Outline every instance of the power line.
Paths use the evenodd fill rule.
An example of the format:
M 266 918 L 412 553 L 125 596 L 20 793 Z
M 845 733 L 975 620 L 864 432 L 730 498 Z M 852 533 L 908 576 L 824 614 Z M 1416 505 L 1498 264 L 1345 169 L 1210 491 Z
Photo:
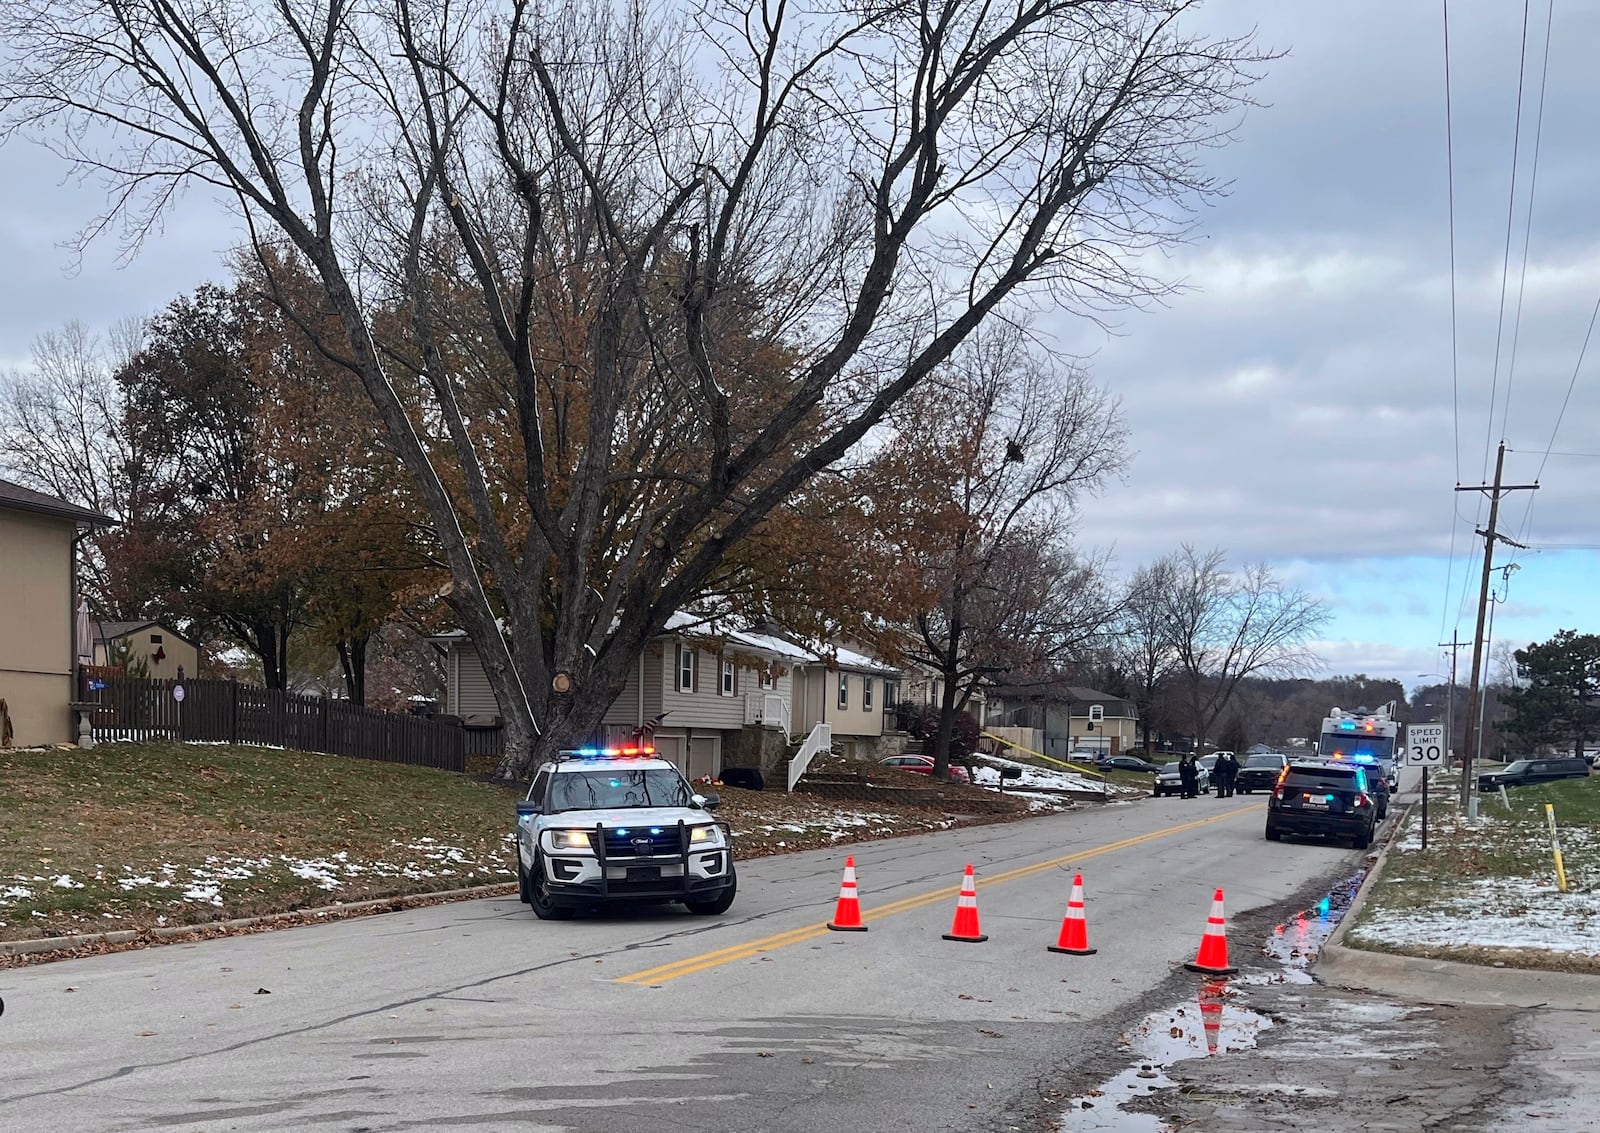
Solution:
M 1443 45 L 1446 129 L 1448 226 L 1449 237 L 1451 351 L 1452 402 L 1453 408 L 1456 482 L 1461 482 L 1458 346 L 1456 245 L 1453 181 L 1453 118 L 1451 94 L 1448 0 L 1441 0 L 1443 9 Z
M 1527 35 L 1530 0 L 1524 0 L 1518 86 L 1513 133 L 1513 143 L 1500 294 L 1488 418 L 1486 424 L 1483 477 L 1487 479 L 1487 474 L 1498 389 L 1498 374 L 1502 344 L 1504 308 L 1509 272 L 1509 255 L 1512 239 L 1520 137 L 1520 125 L 1525 77 Z
M 1461 481 L 1460 415 L 1458 348 L 1457 283 L 1455 220 L 1453 182 L 1453 119 L 1451 93 L 1448 0 L 1441 0 L 1443 24 L 1444 97 L 1446 122 L 1448 243 L 1450 282 L 1450 323 L 1452 399 L 1455 481 L 1458 486 Z M 1455 501 L 1452 497 L 1451 538 L 1440 630 L 1441 638 L 1448 621 L 1456 544 Z
M 1516 307 L 1508 368 L 1508 376 L 1504 410 L 1502 414 L 1502 437 L 1509 433 L 1509 416 L 1520 332 L 1520 321 L 1525 293 L 1525 283 L 1528 260 L 1542 136 L 1542 122 L 1547 83 L 1549 53 L 1553 23 L 1553 0 L 1548 1 L 1546 33 L 1539 82 L 1539 94 L 1534 145 L 1530 169 L 1529 192 Z
M 1535 477 L 1535 482 L 1539 482 L 1548 459 L 1553 455 L 1578 456 L 1592 456 L 1596 454 L 1558 454 L 1553 451 L 1553 447 L 1576 385 L 1596 323 L 1600 318 L 1600 298 L 1597 298 L 1568 387 L 1545 450 L 1541 458 Z M 1530 497 L 1519 531 L 1519 536 L 1524 536 L 1531 525 L 1531 518 L 1534 497 Z

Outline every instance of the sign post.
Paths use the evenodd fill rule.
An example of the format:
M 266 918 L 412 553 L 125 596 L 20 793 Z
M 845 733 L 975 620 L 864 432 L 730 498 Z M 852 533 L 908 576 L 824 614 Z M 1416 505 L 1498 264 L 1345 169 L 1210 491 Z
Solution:
M 1405 764 L 1409 766 L 1420 766 L 1422 773 L 1422 822 L 1421 845 L 1423 850 L 1427 850 L 1429 777 L 1429 770 L 1444 767 L 1444 724 L 1411 724 L 1407 726 L 1407 743 Z

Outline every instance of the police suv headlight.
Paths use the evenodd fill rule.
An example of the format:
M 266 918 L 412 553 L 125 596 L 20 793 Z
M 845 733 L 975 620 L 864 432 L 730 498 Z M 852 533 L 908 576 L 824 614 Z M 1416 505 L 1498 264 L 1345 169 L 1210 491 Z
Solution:
M 591 832 L 584 830 L 556 830 L 551 832 L 552 845 L 554 849 L 559 850 L 571 849 L 593 851 Z
M 692 846 L 708 846 L 721 845 L 721 835 L 720 828 L 714 824 L 691 827 L 690 842 Z

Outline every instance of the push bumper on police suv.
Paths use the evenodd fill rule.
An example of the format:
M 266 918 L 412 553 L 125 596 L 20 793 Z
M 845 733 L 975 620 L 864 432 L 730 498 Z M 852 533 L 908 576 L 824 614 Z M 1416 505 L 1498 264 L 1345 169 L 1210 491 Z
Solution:
M 615 826 L 603 824 L 545 829 L 539 836 L 545 891 L 551 903 L 567 907 L 581 907 L 612 900 L 668 901 L 710 901 L 734 884 L 729 831 L 719 823 L 689 823 L 681 820 L 670 824 Z M 531 838 L 534 832 L 524 825 L 522 837 Z

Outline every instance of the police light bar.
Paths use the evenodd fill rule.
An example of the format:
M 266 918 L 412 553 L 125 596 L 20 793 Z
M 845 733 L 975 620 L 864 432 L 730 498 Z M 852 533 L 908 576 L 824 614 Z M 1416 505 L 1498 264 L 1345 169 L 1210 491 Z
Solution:
M 577 749 L 574 753 L 577 757 L 594 758 L 640 757 L 656 755 L 656 750 L 652 745 L 615 748 L 585 748 Z

